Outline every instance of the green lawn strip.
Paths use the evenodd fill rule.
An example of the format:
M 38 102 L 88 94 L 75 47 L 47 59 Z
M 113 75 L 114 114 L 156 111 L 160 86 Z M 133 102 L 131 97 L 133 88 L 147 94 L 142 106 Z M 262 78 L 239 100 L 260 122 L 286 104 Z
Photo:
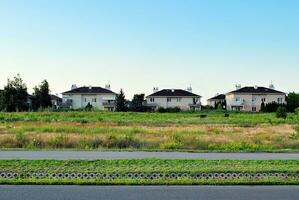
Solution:
M 158 172 L 161 173 L 211 173 L 215 172 L 220 173 L 293 173 L 299 173 L 299 160 L 257 160 L 259 161 L 251 160 L 176 160 L 154 159 L 124 159 L 120 160 L 45 160 L 0 160 L 0 172 L 13 172 L 18 173 L 37 172 L 60 173 L 121 173 L 139 172 L 148 173 Z
M 160 173 L 164 174 L 177 173 L 186 173 L 190 174 L 203 173 L 277 173 L 299 174 L 299 161 L 295 160 L 263 160 L 259 161 L 249 160 L 175 160 L 153 159 L 129 159 L 127 160 L 66 160 L 0 160 L 0 172 L 11 172 L 21 174 L 21 178 L 8 179 L 0 178 L 0 184 L 56 184 L 66 185 L 70 184 L 81 185 L 240 185 L 244 184 L 251 185 L 266 185 L 299 184 L 299 178 L 290 177 L 286 178 L 273 177 L 252 179 L 246 178 L 242 178 L 234 179 L 230 178 L 226 179 L 221 178 L 207 179 L 181 178 L 176 179 L 168 178 L 163 178 L 155 180 L 147 179 L 126 179 L 122 178 L 114 179 L 87 179 L 43 178 L 27 178 L 26 173 L 38 173 L 42 172 L 51 173 L 98 173 L 111 174 L 116 173 L 120 174 L 133 173 Z
M 246 179 L 242 178 L 240 179 L 212 179 L 208 180 L 204 179 L 179 179 L 173 180 L 169 179 L 169 180 L 164 179 L 160 180 L 151 180 L 139 179 L 141 180 L 133 179 L 125 179 L 103 180 L 90 179 L 88 180 L 64 179 L 0 179 L 0 184 L 11 184 L 15 185 L 19 184 L 22 185 L 26 184 L 35 185 L 299 185 L 299 179 L 293 178 L 282 179 L 280 178 L 272 178 L 250 179 Z

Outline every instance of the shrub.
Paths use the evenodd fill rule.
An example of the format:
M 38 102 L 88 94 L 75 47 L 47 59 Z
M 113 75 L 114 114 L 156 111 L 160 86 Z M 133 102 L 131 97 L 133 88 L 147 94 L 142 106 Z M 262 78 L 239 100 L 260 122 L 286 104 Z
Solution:
M 205 114 L 200 114 L 199 117 L 202 118 L 206 118 L 208 116 Z
M 225 117 L 229 117 L 231 115 L 229 113 L 225 113 L 224 116 Z
M 86 111 L 91 111 L 93 107 L 90 103 L 88 103 L 85 108 Z
M 16 135 L 16 139 L 17 147 L 20 148 L 24 148 L 28 142 L 28 141 L 23 133 L 17 133 Z
M 174 107 L 172 108 L 168 108 L 169 112 L 174 113 L 182 112 L 180 111 L 182 110 L 178 107 Z
M 84 119 L 79 121 L 81 122 L 79 123 L 83 124 L 87 124 L 88 122 L 88 121 Z
M 107 147 L 110 148 L 117 148 L 121 149 L 128 148 L 140 148 L 141 146 L 141 142 L 136 139 L 130 136 L 120 136 L 118 137 L 114 136 L 110 136 L 107 141 Z
M 158 112 L 163 113 L 176 113 L 181 112 L 181 109 L 178 107 L 172 107 L 166 108 L 160 107 L 159 109 L 158 107 Z
M 33 138 L 33 140 L 31 142 L 30 146 L 33 148 L 43 148 L 45 145 L 43 141 L 41 139 L 37 138 Z
M 281 118 L 286 119 L 287 117 L 287 109 L 285 107 L 281 106 L 277 109 L 276 113 L 276 117 L 278 118 Z
M 103 141 L 99 138 L 94 138 L 88 141 L 90 147 L 94 149 L 95 149 L 99 148 L 103 146 Z
M 17 147 L 16 144 L 15 139 L 12 137 L 5 137 L 1 139 L 0 142 L 0 148 L 13 148 Z
M 165 113 L 166 111 L 166 109 L 162 107 L 159 107 L 158 110 L 159 113 Z
M 61 134 L 59 135 L 58 135 L 53 138 L 51 138 L 49 142 L 48 142 L 51 147 L 56 148 L 70 148 L 75 146 L 76 145 L 72 145 L 68 144 L 68 139 L 65 135 Z
M 161 143 L 160 146 L 161 149 L 174 150 L 180 149 L 182 148 L 182 144 L 175 142 L 167 142 L 165 143 Z

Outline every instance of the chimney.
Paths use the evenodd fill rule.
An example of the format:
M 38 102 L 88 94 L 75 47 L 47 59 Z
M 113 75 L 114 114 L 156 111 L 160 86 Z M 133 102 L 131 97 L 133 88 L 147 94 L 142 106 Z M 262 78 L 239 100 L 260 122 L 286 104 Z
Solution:
M 153 87 L 153 93 L 155 93 L 159 91 L 159 88 L 157 87 Z
M 187 91 L 191 93 L 192 93 L 192 87 L 190 85 L 188 88 L 187 86 Z
M 237 84 L 235 85 L 236 89 L 237 90 L 241 89 L 241 84 Z
M 76 84 L 74 84 L 71 86 L 71 90 L 73 90 L 77 88 Z
M 89 89 L 90 90 L 92 90 L 92 86 L 90 84 Z
M 255 84 L 254 89 L 257 90 L 258 88 L 257 84 L 256 86 Z
M 109 83 L 105 85 L 105 89 L 110 90 L 111 90 L 111 88 L 110 83 Z
M 269 86 L 270 89 L 275 89 L 275 87 L 273 83 L 271 82 Z
M 170 90 L 173 92 L 175 92 L 175 89 L 173 88 Z

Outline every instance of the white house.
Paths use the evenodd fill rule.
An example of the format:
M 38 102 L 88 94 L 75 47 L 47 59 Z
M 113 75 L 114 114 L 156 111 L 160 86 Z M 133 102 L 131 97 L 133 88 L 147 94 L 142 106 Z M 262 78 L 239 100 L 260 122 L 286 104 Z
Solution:
M 167 89 L 159 90 L 158 88 L 154 88 L 153 94 L 147 96 L 146 99 L 146 106 L 150 107 L 154 110 L 156 110 L 161 107 L 164 108 L 171 108 L 178 107 L 182 110 L 200 110 L 201 108 L 201 96 L 196 94 L 192 93 L 192 89 L 190 86 L 187 90 L 177 89 Z
M 223 94 L 217 94 L 217 95 L 207 100 L 207 105 L 213 107 L 214 109 L 216 105 L 219 104 L 223 104 L 227 101 L 225 100 L 226 96 Z
M 116 93 L 112 92 L 110 89 L 110 85 L 106 85 L 106 87 L 105 88 L 99 87 L 91 87 L 93 86 L 85 87 L 76 87 L 76 85 L 73 85 L 70 91 L 69 91 L 62 93 L 63 97 L 63 103 L 64 107 L 69 107 L 74 109 L 83 108 L 84 108 L 89 104 L 98 109 L 103 110 L 113 111 L 114 110 L 114 106 L 116 95 Z
M 261 105 L 264 101 L 265 104 L 275 102 L 279 104 L 286 104 L 286 93 L 275 90 L 273 85 L 271 84 L 269 88 L 263 87 L 253 86 L 255 87 L 246 87 L 240 88 L 242 87 L 238 84 L 236 90 L 235 90 L 226 94 L 226 98 L 227 108 L 229 110 L 242 111 L 253 112 L 257 112 L 261 110 Z
M 57 95 L 52 95 L 51 93 L 50 98 L 51 96 L 51 102 L 53 107 L 56 108 L 60 108 L 62 104 L 62 98 L 61 98 Z

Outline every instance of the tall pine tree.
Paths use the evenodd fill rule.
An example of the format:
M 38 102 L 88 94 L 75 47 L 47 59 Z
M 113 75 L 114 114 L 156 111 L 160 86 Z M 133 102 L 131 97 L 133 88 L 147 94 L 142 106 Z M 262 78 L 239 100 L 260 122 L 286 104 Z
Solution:
M 119 94 L 116 95 L 115 104 L 115 111 L 120 112 L 124 112 L 128 111 L 128 107 L 127 102 L 125 98 L 125 95 L 122 89 L 121 89 Z

